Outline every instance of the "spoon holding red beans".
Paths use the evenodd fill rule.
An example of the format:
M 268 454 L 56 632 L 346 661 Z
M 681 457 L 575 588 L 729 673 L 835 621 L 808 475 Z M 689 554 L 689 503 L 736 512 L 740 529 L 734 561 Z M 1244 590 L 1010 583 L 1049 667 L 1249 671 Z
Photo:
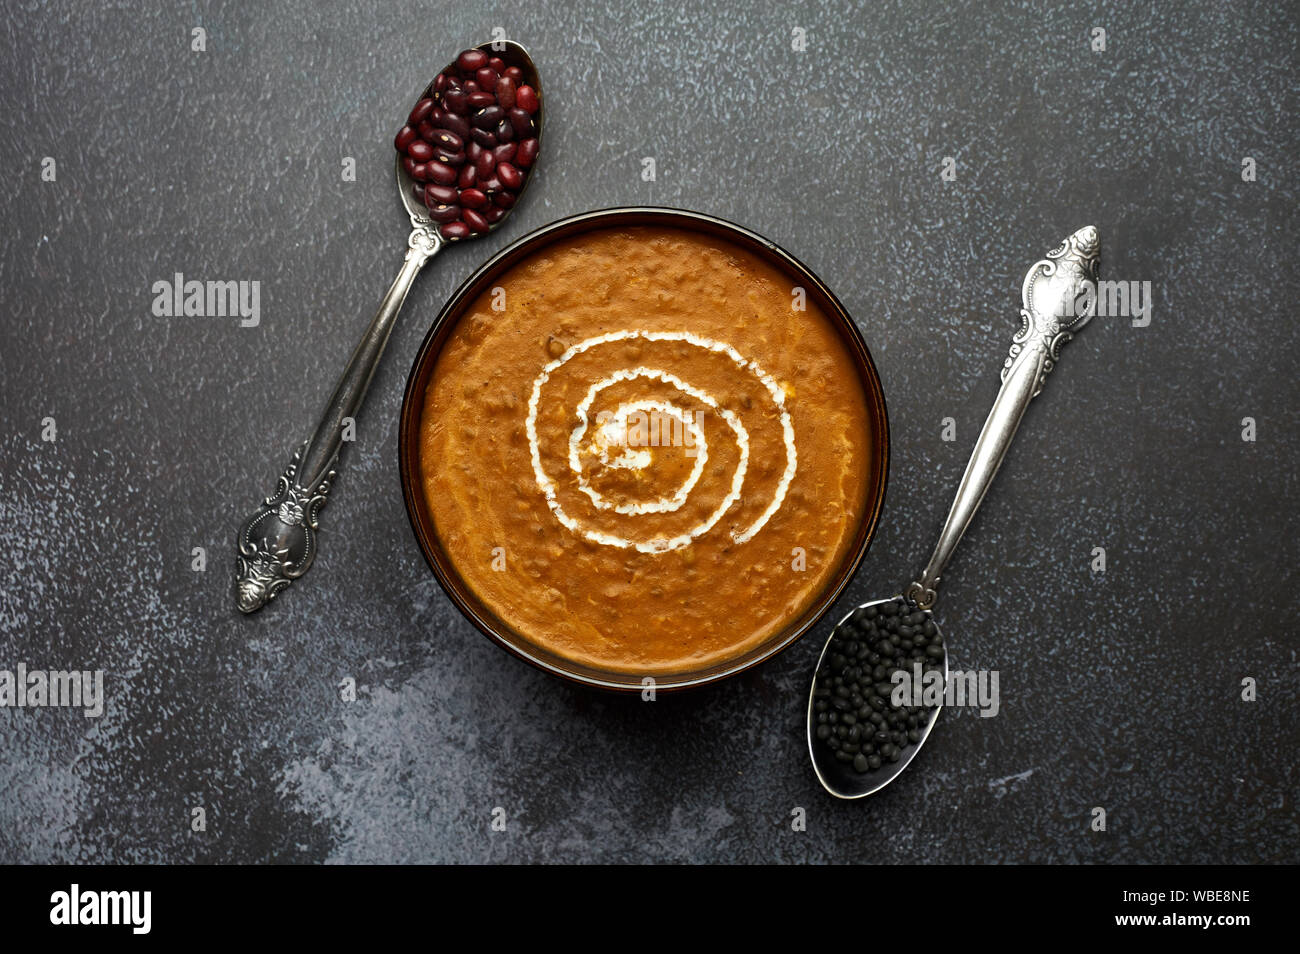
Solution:
M 431 222 L 442 240 L 457 241 L 484 235 L 501 222 L 517 202 L 537 161 L 540 144 L 542 101 L 537 71 L 523 48 L 509 41 L 466 50 L 433 79 L 394 138 L 404 202 L 414 221 L 418 218 Z
M 237 540 L 236 604 L 243 613 L 254 613 L 310 568 L 317 552 L 317 516 L 333 485 L 345 435 L 351 431 L 404 300 L 423 265 L 448 243 L 482 237 L 502 223 L 528 184 L 538 157 L 544 103 L 537 71 L 525 48 L 511 41 L 496 41 L 460 53 L 423 91 L 395 138 L 399 193 L 412 225 L 404 263 L 352 356 L 312 436 L 300 446 L 279 479 L 275 490 L 240 527 Z

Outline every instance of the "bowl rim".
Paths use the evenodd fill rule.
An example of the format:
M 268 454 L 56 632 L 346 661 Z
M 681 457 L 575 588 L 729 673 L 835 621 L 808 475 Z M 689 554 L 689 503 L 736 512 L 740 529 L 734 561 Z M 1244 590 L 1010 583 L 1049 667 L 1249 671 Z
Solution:
M 408 372 L 400 413 L 398 439 L 399 475 L 407 514 L 418 546 L 440 587 L 460 613 L 495 644 L 541 670 L 573 683 L 620 692 L 669 692 L 712 684 L 737 675 L 775 657 L 811 631 L 830 611 L 855 576 L 875 536 L 886 497 L 889 471 L 890 443 L 888 414 L 880 376 L 860 328 L 832 290 L 807 266 L 782 247 L 758 233 L 718 216 L 668 206 L 615 206 L 570 215 L 541 226 L 510 243 L 473 271 L 448 298 L 428 329 Z M 619 225 L 675 227 L 728 238 L 804 281 L 810 298 L 815 296 L 850 350 L 868 408 L 869 427 L 879 431 L 874 484 L 876 492 L 859 520 L 851 550 L 843 559 L 831 583 L 789 627 L 736 658 L 698 671 L 657 675 L 602 671 L 560 656 L 531 643 L 498 620 L 476 598 L 441 550 L 429 515 L 420 468 L 420 427 L 427 385 L 443 346 L 467 305 L 495 277 L 532 252 L 561 238 Z

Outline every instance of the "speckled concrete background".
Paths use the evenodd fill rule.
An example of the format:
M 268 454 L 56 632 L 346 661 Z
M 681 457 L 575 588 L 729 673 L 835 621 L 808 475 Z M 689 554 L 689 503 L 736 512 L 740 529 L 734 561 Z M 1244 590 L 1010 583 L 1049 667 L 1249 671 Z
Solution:
M 1287 4 L 1012 4 L 676 3 L 630 0 L 615 4 L 239 3 L 9 4 L 0 18 L 0 166 L 3 170 L 0 480 L 0 667 L 105 669 L 107 712 L 0 709 L 0 861 L 897 861 L 1228 862 L 1300 860 L 1297 806 L 1297 360 L 1297 17 Z M 670 204 L 729 217 L 778 241 L 818 271 L 854 313 L 877 359 L 890 405 L 894 455 L 884 523 L 859 575 L 836 611 L 895 590 L 924 562 L 996 387 L 1027 265 L 1074 228 L 1093 222 L 1103 234 L 1105 278 L 1152 282 L 1151 325 L 1098 319 L 1067 350 L 947 575 L 940 611 L 957 666 L 1000 670 L 1003 710 L 993 720 L 949 711 L 911 772 L 870 804 L 841 804 L 822 794 L 806 762 L 802 721 L 807 680 L 827 626 L 761 669 L 710 690 L 646 703 L 584 692 L 537 673 L 493 647 L 451 608 L 418 554 L 399 496 L 395 431 L 402 388 L 414 351 L 442 302 L 485 256 L 539 225 L 589 207 Z M 530 47 L 544 72 L 550 119 L 539 179 L 501 234 L 440 256 L 413 290 L 323 520 L 322 556 L 308 578 L 257 617 L 240 618 L 230 596 L 234 529 L 304 436 L 401 258 L 406 233 L 391 181 L 390 137 L 416 91 L 459 47 L 488 39 L 497 25 Z M 261 324 L 152 316 L 150 285 L 179 271 L 192 278 L 262 281 Z M 337 685 L 352 675 L 360 700 L 340 702 Z M 1242 678 L 1258 679 L 1259 701 L 1240 701 Z M 1107 832 L 1090 831 L 1093 807 L 1107 809 Z M 643 156 L 657 158 L 657 182 L 641 180 Z M 207 549 L 207 572 L 191 569 L 193 547 Z M 192 28 L 207 30 L 206 52 L 191 51 Z M 1089 567 L 1096 546 L 1108 554 L 1104 575 Z M 1091 50 L 1092 27 L 1106 29 L 1106 51 Z M 193 808 L 205 808 L 207 831 L 191 831 Z

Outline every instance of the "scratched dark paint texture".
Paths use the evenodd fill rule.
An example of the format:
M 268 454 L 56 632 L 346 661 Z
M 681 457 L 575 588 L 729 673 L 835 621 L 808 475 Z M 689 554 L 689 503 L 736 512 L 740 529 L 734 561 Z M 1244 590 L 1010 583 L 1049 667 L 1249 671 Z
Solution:
M 1241 862 L 1298 860 L 1296 450 L 1297 14 L 1289 4 L 827 4 L 677 5 L 640 0 L 610 5 L 258 4 L 9 4 L 0 18 L 3 428 L 0 434 L 0 666 L 106 669 L 107 713 L 97 721 L 71 710 L 0 710 L 0 861 L 248 861 Z M 1151 326 L 1099 319 L 1067 349 L 947 575 L 939 608 L 957 666 L 999 669 L 1003 711 L 993 720 L 949 712 L 909 774 L 869 804 L 841 804 L 822 794 L 807 764 L 802 732 L 806 684 L 828 623 L 769 665 L 713 689 L 649 704 L 581 691 L 535 672 L 485 641 L 445 600 L 416 549 L 399 494 L 395 425 L 411 358 L 438 308 L 482 259 L 534 227 L 591 207 L 649 203 L 689 207 L 733 219 L 776 240 L 816 269 L 854 313 L 876 357 L 889 403 L 894 450 L 884 520 L 862 569 L 835 611 L 894 591 L 924 562 L 998 382 L 1026 266 L 1071 230 L 1092 222 L 1102 231 L 1105 277 L 1153 283 Z M 233 531 L 306 433 L 401 257 L 406 233 L 391 181 L 390 137 L 417 90 L 460 46 L 486 39 L 497 24 L 530 47 L 543 71 L 550 113 L 539 179 L 502 233 L 435 259 L 410 296 L 323 520 L 321 556 L 311 574 L 255 618 L 240 618 L 229 595 Z M 262 281 L 262 324 L 152 317 L 150 285 L 179 271 L 190 277 Z M 352 674 L 362 698 L 345 705 L 335 686 Z M 1242 677 L 1259 679 L 1259 702 L 1239 701 Z M 207 832 L 190 832 L 191 807 L 207 808 Z M 190 570 L 192 547 L 208 548 L 208 572 Z M 1092 547 L 1107 548 L 1106 574 L 1090 572 Z M 207 52 L 190 52 L 191 27 L 207 29 Z M 641 181 L 640 157 L 656 157 L 658 181 Z M 1107 29 L 1107 52 L 1089 50 L 1091 27 Z M 341 157 L 357 158 L 357 182 L 341 182 Z M 1107 832 L 1088 830 L 1094 806 L 1108 810 Z M 41 183 L 38 163 L 56 157 L 57 182 Z M 792 26 L 808 30 L 808 52 L 791 51 Z M 58 442 L 40 442 L 43 417 L 56 417 Z M 956 182 L 939 180 L 942 157 L 957 158 Z M 1242 157 L 1257 159 L 1258 182 L 1241 181 Z M 1240 440 L 1244 416 L 1258 420 L 1258 442 Z M 506 809 L 507 832 L 490 832 L 493 807 Z M 794 807 L 807 809 L 807 832 L 790 830 Z M 955 418 L 957 441 L 940 440 L 942 418 Z

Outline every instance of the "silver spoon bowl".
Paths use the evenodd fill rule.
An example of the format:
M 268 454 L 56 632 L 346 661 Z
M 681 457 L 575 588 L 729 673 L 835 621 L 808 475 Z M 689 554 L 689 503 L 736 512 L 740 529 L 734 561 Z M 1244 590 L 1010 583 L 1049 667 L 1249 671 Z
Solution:
M 910 584 L 902 595 L 914 610 L 923 611 L 930 622 L 941 574 L 984 497 L 1016 433 L 1028 405 L 1041 390 L 1047 376 L 1058 361 L 1061 347 L 1095 315 L 1100 249 L 1098 231 L 1090 225 L 1074 233 L 1029 269 L 1022 284 L 1021 328 L 1014 337 L 1001 372 L 1002 385 L 979 436 L 931 559 L 919 579 Z M 860 799 L 881 790 L 900 775 L 915 758 L 933 730 L 942 705 L 929 710 L 918 741 L 904 748 L 898 761 L 885 763 L 873 771 L 859 773 L 816 738 L 816 694 L 832 642 L 854 615 L 869 606 L 891 602 L 887 598 L 862 605 L 839 622 L 823 649 L 809 694 L 807 717 L 807 740 L 814 771 L 825 790 L 842 799 Z M 944 686 L 948 681 L 948 645 L 940 630 Z
M 302 443 L 279 479 L 276 490 L 245 521 L 238 532 L 235 595 L 237 608 L 245 614 L 257 611 L 311 567 L 317 552 L 317 514 L 327 499 L 336 476 L 340 452 L 362 404 L 408 292 L 424 265 L 445 246 L 454 243 L 441 235 L 426 206 L 413 195 L 414 179 L 406 172 L 399 155 L 396 165 L 397 191 L 411 223 L 404 263 L 355 349 L 312 436 Z M 539 107 L 534 120 L 540 145 L 544 121 L 545 105 L 537 69 L 524 47 L 511 41 L 493 41 L 477 48 L 520 68 L 525 81 L 538 92 Z M 518 205 L 517 201 L 487 232 L 495 231 Z M 519 199 L 537 171 L 535 167 L 525 176 Z M 432 95 L 432 80 L 413 102 Z M 488 233 L 472 233 L 461 243 Z

